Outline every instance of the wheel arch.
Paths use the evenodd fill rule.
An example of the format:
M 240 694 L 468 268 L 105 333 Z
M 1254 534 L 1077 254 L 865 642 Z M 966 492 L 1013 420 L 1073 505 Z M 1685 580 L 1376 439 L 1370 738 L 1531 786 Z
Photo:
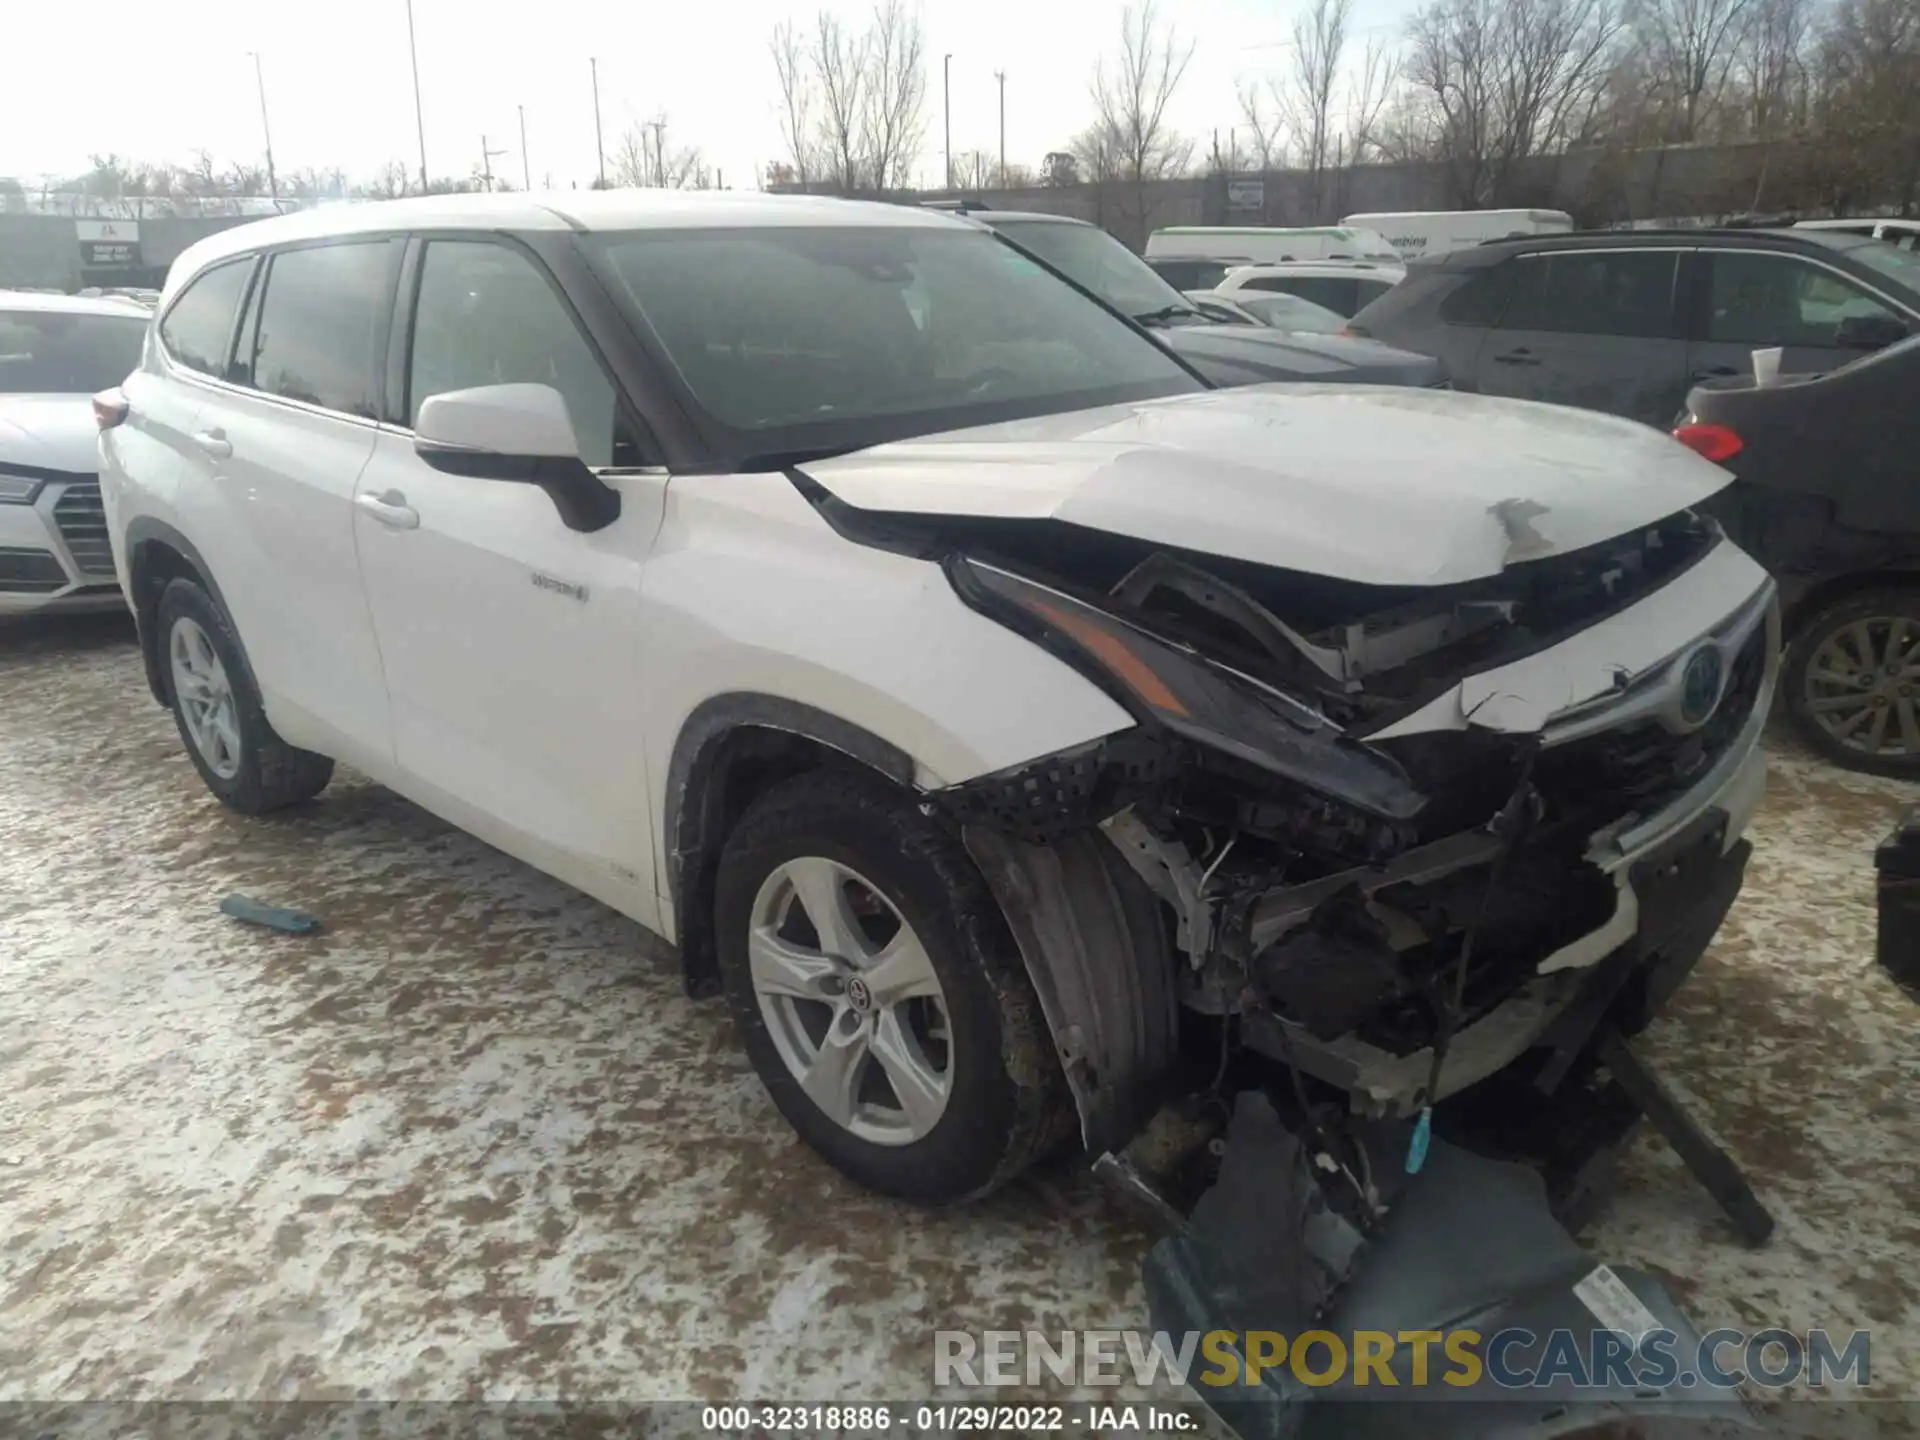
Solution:
M 1804 626 L 1823 611 L 1856 595 L 1886 588 L 1920 588 L 1920 559 L 1900 561 L 1883 567 L 1854 570 L 1814 578 L 1795 585 L 1784 616 L 1785 643 L 1790 647 L 1799 640 Z
M 150 517 L 135 517 L 127 527 L 124 538 L 130 596 L 147 684 L 157 703 L 164 707 L 171 703 L 155 618 L 161 594 L 172 579 L 188 579 L 201 585 L 233 626 L 233 616 L 209 567 L 195 546 L 174 527 Z
M 964 845 L 998 905 L 1037 997 L 1078 1113 L 1083 1141 L 1096 1152 L 1119 1148 L 1153 1113 L 1179 1041 L 1174 952 L 1160 904 L 1104 836 L 1088 829 L 1047 845 L 1029 843 L 972 823 L 959 827 Z M 695 997 L 714 994 L 720 988 L 713 919 L 716 862 L 727 836 L 753 800 L 773 785 L 807 770 L 840 765 L 883 776 L 911 800 L 939 803 L 916 785 L 915 759 L 899 746 L 831 713 L 788 699 L 757 693 L 729 693 L 698 705 L 681 729 L 669 766 L 664 817 L 664 864 L 686 988 Z
M 665 877 L 686 988 L 695 997 L 716 994 L 719 984 L 712 914 L 717 857 L 728 833 L 754 799 L 775 784 L 805 771 L 835 765 L 858 766 L 912 792 L 916 763 L 904 750 L 852 722 L 804 703 L 758 692 L 729 692 L 706 699 L 688 715 L 675 742 L 666 778 L 663 823 Z

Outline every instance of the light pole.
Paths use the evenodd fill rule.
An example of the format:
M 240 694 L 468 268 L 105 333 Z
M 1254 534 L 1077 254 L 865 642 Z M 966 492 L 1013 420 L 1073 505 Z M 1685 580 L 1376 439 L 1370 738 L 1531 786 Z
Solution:
M 951 147 L 950 88 L 950 64 L 952 57 L 951 53 L 946 53 L 943 59 L 943 91 L 945 178 L 945 188 L 950 192 L 953 187 L 953 173 Z
M 409 47 L 416 112 L 416 126 L 419 149 L 421 190 L 423 194 L 427 193 L 428 181 L 426 154 L 424 142 L 424 126 L 417 58 L 412 0 L 406 0 Z
M 524 106 L 517 106 L 523 164 L 523 179 L 524 187 L 529 193 L 532 189 L 530 175 L 530 165 L 527 148 Z
M 606 189 L 606 183 L 601 113 L 597 81 L 597 58 L 590 58 L 590 66 L 592 78 L 592 91 L 594 108 L 599 184 L 599 188 Z
M 481 149 L 483 164 L 483 185 L 486 193 L 491 193 L 493 179 L 491 169 L 491 158 L 508 153 L 504 150 L 495 150 L 489 148 L 486 136 L 482 134 L 481 139 Z
M 1005 132 L 1005 87 L 1006 77 L 1004 71 L 996 71 L 995 75 L 999 91 L 999 184 L 1004 189 L 1007 182 L 1005 156 L 1006 145 Z
M 271 143 L 271 139 L 260 54 L 256 51 L 248 52 L 253 59 L 263 128 L 270 197 L 277 202 L 277 179 Z

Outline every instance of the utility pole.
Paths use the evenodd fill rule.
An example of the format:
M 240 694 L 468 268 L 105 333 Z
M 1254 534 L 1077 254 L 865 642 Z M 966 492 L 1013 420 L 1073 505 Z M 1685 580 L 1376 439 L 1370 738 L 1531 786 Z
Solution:
M 416 112 L 416 123 L 420 163 L 420 179 L 422 194 L 428 193 L 428 177 L 424 135 L 423 113 L 419 80 L 412 0 L 406 0 L 409 47 Z
M 944 125 L 945 189 L 949 191 L 953 190 L 953 172 L 951 146 L 950 83 L 950 64 L 952 57 L 951 53 L 946 53 L 943 59 L 943 101 Z
M 491 158 L 508 153 L 504 150 L 496 150 L 488 148 L 487 137 L 483 134 L 481 138 L 481 149 L 483 164 L 483 184 L 486 192 L 491 193 L 493 180 L 491 168 Z
M 600 189 L 606 189 L 606 178 L 601 113 L 597 81 L 597 58 L 590 58 L 595 123 L 599 184 Z
M 277 179 L 271 143 L 271 137 L 260 56 L 258 52 L 248 52 L 253 58 L 262 120 L 270 195 L 277 203 Z
M 530 172 L 530 163 L 527 149 L 524 105 L 517 106 L 523 165 L 523 178 L 524 186 L 528 193 L 532 191 Z
M 995 71 L 995 77 L 998 84 L 999 98 L 999 185 L 1004 189 L 1007 182 L 1006 160 L 1005 95 L 1005 85 L 1006 77 L 1004 71 Z

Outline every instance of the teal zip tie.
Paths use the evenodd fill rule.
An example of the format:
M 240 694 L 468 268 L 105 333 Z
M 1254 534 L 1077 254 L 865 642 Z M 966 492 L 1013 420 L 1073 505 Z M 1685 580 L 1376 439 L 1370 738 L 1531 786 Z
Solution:
M 1404 1171 L 1410 1175 L 1417 1175 L 1422 1169 L 1427 1158 L 1431 1137 L 1431 1106 L 1423 1106 L 1411 1138 Z

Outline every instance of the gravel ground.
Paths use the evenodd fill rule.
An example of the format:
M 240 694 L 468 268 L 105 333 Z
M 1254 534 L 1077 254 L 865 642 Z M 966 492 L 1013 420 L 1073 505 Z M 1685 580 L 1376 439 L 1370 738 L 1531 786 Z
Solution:
M 227 813 L 205 792 L 145 689 L 128 626 L 116 619 L 0 631 L 0 1360 L 0 1399 L 686 1398 L 908 1396 L 928 1389 L 934 1328 L 1068 1330 L 1141 1324 L 1140 1260 L 1149 1236 L 1075 1165 L 1064 1161 L 963 1212 L 928 1216 L 854 1190 L 795 1142 L 739 1056 L 720 1004 L 687 1001 L 668 953 L 629 922 L 350 774 L 304 810 L 262 822 Z M 1658 1140 L 1638 1139 L 1593 1248 L 1666 1276 L 1700 1326 L 1873 1329 L 1873 1395 L 1920 1398 L 1920 1008 L 1874 967 L 1871 851 L 1914 789 L 1836 772 L 1780 740 L 1745 891 L 1718 943 L 1642 1045 L 1750 1172 L 1781 1224 L 1770 1247 L 1749 1253 Z M 326 932 L 303 940 L 233 923 L 215 907 L 233 889 L 319 912 Z M 1839 1433 L 1834 1406 L 1788 1405 L 1775 1421 L 1808 1434 Z M 1912 1412 L 1891 1405 L 1871 1416 L 1880 1433 L 1905 1433 Z

